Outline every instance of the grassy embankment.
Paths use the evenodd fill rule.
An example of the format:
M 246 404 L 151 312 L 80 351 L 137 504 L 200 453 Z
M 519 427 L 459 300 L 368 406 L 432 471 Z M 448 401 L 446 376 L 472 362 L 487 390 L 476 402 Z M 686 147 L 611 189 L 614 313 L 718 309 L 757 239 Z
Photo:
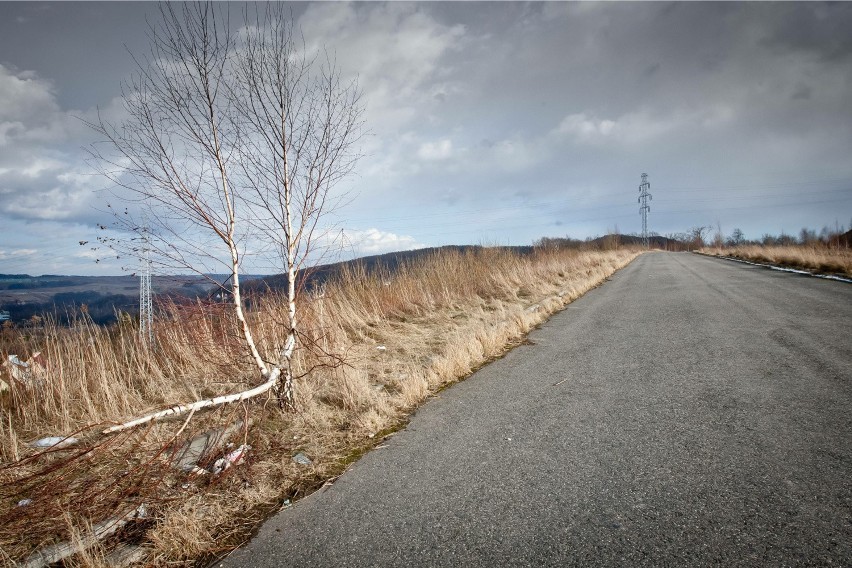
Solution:
M 758 263 L 810 271 L 816 273 L 838 275 L 852 278 L 852 249 L 844 248 L 831 248 L 823 245 L 815 246 L 800 245 L 782 246 L 745 245 L 730 247 L 708 247 L 701 249 L 702 253 L 717 256 L 726 256 Z
M 545 251 L 522 257 L 496 248 L 464 253 L 443 253 L 404 266 L 394 273 L 349 271 L 326 285 L 322 297 L 307 297 L 301 307 L 302 326 L 315 349 L 298 351 L 296 369 L 306 375 L 297 381 L 298 414 L 282 414 L 268 397 L 195 415 L 191 421 L 173 420 L 112 437 L 99 435 L 95 428 L 173 404 L 240 390 L 259 381 L 236 333 L 233 318 L 219 307 L 173 306 L 163 310 L 156 324 L 157 350 L 141 345 L 132 326 L 104 328 L 82 322 L 70 329 L 48 325 L 39 328 L 3 330 L 0 347 L 3 356 L 41 351 L 48 363 L 42 379 L 29 387 L 14 386 L 0 401 L 0 556 L 6 564 L 20 560 L 49 543 L 84 537 L 91 525 L 145 503 L 147 515 L 123 528 L 118 537 L 144 546 L 144 563 L 161 566 L 192 565 L 243 543 L 255 525 L 288 500 L 303 496 L 343 472 L 349 463 L 404 423 L 407 415 L 431 394 L 460 379 L 517 343 L 530 329 L 631 261 L 638 251 Z M 170 467 L 181 444 L 204 431 L 239 421 L 252 425 L 233 432 L 232 443 L 252 445 L 245 462 L 218 475 L 185 473 Z M 255 304 L 249 315 L 264 353 L 271 353 L 283 340 L 284 303 L 273 296 Z M 25 443 L 41 437 L 60 434 L 80 437 L 79 447 L 38 453 Z M 77 565 L 108 565 L 112 538 L 76 558 Z M 198 464 L 206 467 L 228 450 L 220 448 Z M 311 458 L 308 466 L 291 459 L 298 451 Z

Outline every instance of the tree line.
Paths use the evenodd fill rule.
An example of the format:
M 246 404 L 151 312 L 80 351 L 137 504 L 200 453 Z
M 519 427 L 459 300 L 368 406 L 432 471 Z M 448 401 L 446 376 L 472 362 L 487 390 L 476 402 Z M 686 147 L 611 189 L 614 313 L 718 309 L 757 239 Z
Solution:
M 740 228 L 736 228 L 728 235 L 724 234 L 719 225 L 696 225 L 684 231 L 669 233 L 664 235 L 654 232 L 649 233 L 649 247 L 672 251 L 695 250 L 706 246 L 729 247 L 751 245 L 774 246 L 819 246 L 831 248 L 850 248 L 852 244 L 852 222 L 849 229 L 836 223 L 834 227 L 826 225 L 819 231 L 805 227 L 796 234 L 788 234 L 783 231 L 777 235 L 765 233 L 759 237 L 749 238 Z M 597 250 L 615 250 L 622 246 L 642 245 L 642 237 L 636 233 L 626 234 L 612 232 L 605 235 L 580 239 L 569 237 L 542 237 L 534 242 L 534 247 L 541 249 L 562 249 L 567 248 Z

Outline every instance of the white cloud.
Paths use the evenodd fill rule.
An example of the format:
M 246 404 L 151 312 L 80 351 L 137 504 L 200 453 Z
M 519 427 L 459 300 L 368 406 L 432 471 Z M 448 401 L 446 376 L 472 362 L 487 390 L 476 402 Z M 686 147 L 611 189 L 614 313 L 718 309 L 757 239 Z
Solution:
M 517 137 L 498 141 L 492 148 L 490 154 L 491 167 L 499 171 L 506 171 L 517 172 L 527 170 L 539 163 L 546 155 L 547 151 L 539 139 L 525 140 Z
M 436 142 L 428 142 L 421 144 L 416 154 L 423 160 L 432 161 L 444 160 L 450 157 L 452 153 L 452 142 L 448 139 L 443 139 Z
M 399 235 L 389 232 L 385 232 L 375 228 L 371 228 L 364 230 L 356 230 L 348 229 L 343 231 L 343 239 L 347 245 L 346 248 L 351 248 L 356 256 L 380 254 L 390 252 L 418 249 L 426 246 L 416 241 L 414 237 L 406 235 Z
M 90 260 L 96 260 L 101 258 L 105 256 L 104 251 L 95 249 L 97 247 L 90 247 L 89 249 L 74 253 L 72 257 L 79 258 Z
M 50 122 L 51 115 L 60 111 L 54 97 L 52 84 L 48 81 L 40 78 L 32 71 L 17 71 L 6 66 L 0 64 L 0 124 L 37 119 L 42 123 Z
M 405 94 L 413 92 L 437 70 L 441 59 L 464 34 L 464 26 L 448 26 L 440 23 L 414 4 L 395 3 L 358 5 L 347 3 L 316 3 L 310 5 L 301 19 L 300 24 L 310 42 L 309 49 L 317 52 L 324 46 L 334 49 L 333 53 L 345 72 L 357 72 L 366 85 L 381 83 L 391 86 L 403 87 Z
M 60 108 L 51 82 L 30 71 L 20 71 L 0 64 L 0 167 L 0 213 L 10 219 L 39 220 L 76 220 L 91 219 L 96 196 L 93 191 L 104 186 L 105 180 L 97 176 L 85 162 L 85 154 L 79 149 L 95 136 L 76 116 L 83 115 L 92 118 L 92 112 L 67 111 Z M 111 108 L 107 111 L 114 115 L 115 109 Z
M 601 137 L 606 137 L 612 133 L 616 125 L 615 121 L 605 119 L 601 120 L 588 116 L 584 113 L 579 113 L 566 116 L 560 123 L 556 130 L 560 134 L 572 135 L 582 139 L 591 139 Z
M 403 3 L 365 4 L 337 3 L 311 3 L 299 22 L 308 43 L 308 52 L 319 53 L 324 46 L 332 54 L 343 73 L 350 77 L 356 77 L 365 94 L 367 123 L 374 131 L 390 132 L 421 117 L 422 110 L 436 104 L 454 90 L 453 86 L 439 84 L 453 66 L 448 56 L 462 47 L 465 33 L 464 26 L 442 24 L 416 4 Z
M 46 158 L 40 158 L 36 157 L 29 163 L 18 169 L 19 173 L 25 177 L 34 178 L 38 177 L 44 173 L 52 170 L 61 171 L 66 164 L 64 162 L 54 159 Z
M 618 145 L 622 147 L 647 143 L 654 140 L 668 140 L 675 135 L 688 135 L 699 131 L 723 128 L 731 124 L 736 116 L 736 111 L 728 105 L 719 104 L 693 108 L 674 108 L 664 112 L 653 112 L 642 110 L 628 112 L 614 119 L 600 119 L 590 113 L 576 113 L 567 115 L 551 133 L 557 138 L 566 138 L 578 145 Z
M 18 258 L 32 256 L 38 253 L 38 249 L 16 249 L 10 251 L 0 250 L 0 260 L 5 260 L 16 259 Z

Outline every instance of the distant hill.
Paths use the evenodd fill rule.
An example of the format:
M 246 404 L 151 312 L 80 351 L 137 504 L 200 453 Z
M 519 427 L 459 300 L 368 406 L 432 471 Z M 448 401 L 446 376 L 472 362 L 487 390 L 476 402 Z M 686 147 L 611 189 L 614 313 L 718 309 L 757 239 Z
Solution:
M 387 253 L 362 257 L 352 260 L 326 264 L 313 267 L 305 271 L 303 277 L 309 279 L 303 284 L 308 288 L 320 285 L 345 268 L 361 265 L 369 272 L 380 268 L 393 272 L 402 264 L 445 251 L 456 251 L 460 253 L 484 248 L 478 245 L 450 245 L 441 247 L 435 247 Z M 256 292 L 286 289 L 288 283 L 287 274 L 277 274 L 259 278 L 245 283 L 242 287 L 245 292 Z M 534 246 L 509 246 L 504 248 L 522 255 L 533 253 Z

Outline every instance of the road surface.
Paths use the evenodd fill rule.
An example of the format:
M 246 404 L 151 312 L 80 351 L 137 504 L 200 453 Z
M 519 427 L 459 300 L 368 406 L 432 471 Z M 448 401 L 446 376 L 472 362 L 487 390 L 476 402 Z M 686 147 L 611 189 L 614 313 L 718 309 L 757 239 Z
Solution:
M 225 566 L 722 566 L 852 565 L 852 285 L 683 253 L 648 253 L 573 304 L 530 335 L 531 344 L 520 347 L 420 408 L 407 428 L 370 453 L 331 486 L 285 510 L 266 523 L 253 541 L 221 563 Z

